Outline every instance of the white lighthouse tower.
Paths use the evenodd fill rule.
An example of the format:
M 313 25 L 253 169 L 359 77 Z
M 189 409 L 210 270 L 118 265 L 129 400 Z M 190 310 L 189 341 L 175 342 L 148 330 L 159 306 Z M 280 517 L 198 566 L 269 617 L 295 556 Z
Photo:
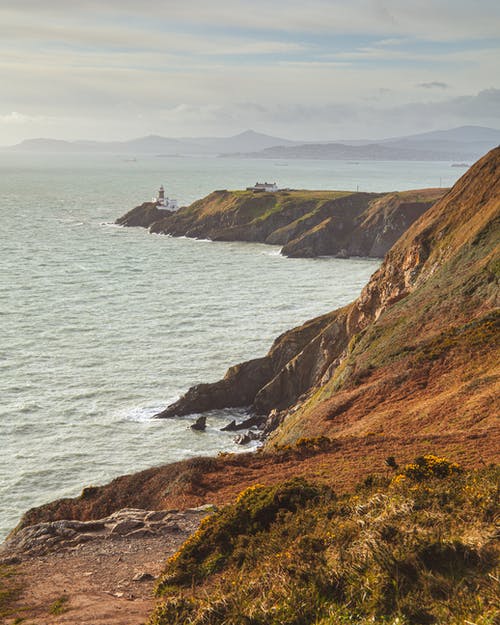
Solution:
M 165 196 L 165 190 L 162 184 L 159 189 L 157 197 L 153 199 L 153 202 L 156 203 L 156 207 L 159 209 L 174 211 L 178 209 L 178 202 L 176 199 L 172 199 Z

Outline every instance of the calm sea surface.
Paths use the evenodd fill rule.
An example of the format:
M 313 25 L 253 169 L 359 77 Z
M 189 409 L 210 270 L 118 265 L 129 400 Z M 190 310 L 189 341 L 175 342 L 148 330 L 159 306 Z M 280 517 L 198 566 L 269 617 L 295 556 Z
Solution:
M 15 525 L 24 509 L 64 496 L 77 496 L 85 485 L 103 483 L 120 474 L 192 456 L 238 449 L 231 434 L 218 431 L 236 412 L 232 411 L 210 415 L 207 433 L 195 433 L 188 428 L 194 417 L 160 421 L 149 417 L 195 383 L 219 379 L 229 365 L 264 354 L 278 333 L 353 300 L 379 264 L 374 260 L 286 259 L 279 256 L 279 248 L 246 243 L 214 243 L 151 235 L 143 229 L 122 229 L 110 225 L 118 216 L 151 197 L 162 182 L 170 195 L 185 205 L 217 188 L 241 188 L 260 180 L 276 180 L 280 186 L 316 189 L 400 190 L 452 184 L 462 172 L 448 163 L 355 163 L 332 161 L 275 161 L 138 157 L 136 162 L 113 156 L 49 156 L 0 153 L 0 539 Z

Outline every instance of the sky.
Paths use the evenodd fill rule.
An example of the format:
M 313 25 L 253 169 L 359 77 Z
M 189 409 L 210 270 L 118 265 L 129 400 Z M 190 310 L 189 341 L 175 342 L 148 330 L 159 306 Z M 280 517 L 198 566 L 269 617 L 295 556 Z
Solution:
M 496 0 L 307 0 L 79 0 L 0 0 L 0 145 L 13 144 L 27 138 L 46 137 L 62 139 L 122 140 L 152 134 L 175 137 L 198 136 L 228 136 L 248 129 L 297 140 L 375 139 L 472 124 L 500 128 L 500 2 Z

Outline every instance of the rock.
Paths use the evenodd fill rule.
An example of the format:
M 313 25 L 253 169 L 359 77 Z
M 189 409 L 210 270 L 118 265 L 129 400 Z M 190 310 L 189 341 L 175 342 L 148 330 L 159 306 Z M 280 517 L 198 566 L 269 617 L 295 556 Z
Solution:
M 200 416 L 196 421 L 196 422 L 189 427 L 193 430 L 200 431 L 205 431 L 206 427 L 206 417 L 204 416 Z
M 234 442 L 239 445 L 245 445 L 252 441 L 248 434 L 240 434 L 234 438 Z
M 236 431 L 240 430 L 247 429 L 254 426 L 260 427 L 265 421 L 265 417 L 261 415 L 254 415 L 237 424 L 235 420 L 232 421 L 227 425 L 222 428 L 221 427 L 221 431 Z
M 108 517 L 92 521 L 60 520 L 42 523 L 22 528 L 15 533 L 0 546 L 0 562 L 19 562 L 26 557 L 56 552 L 63 558 L 65 550 L 77 550 L 84 547 L 85 543 L 98 540 L 121 539 L 133 540 L 176 535 L 192 530 L 196 522 L 214 510 L 213 506 L 208 504 L 197 508 L 193 508 L 182 511 L 176 510 L 147 510 L 130 508 L 120 509 Z
M 167 517 L 168 517 L 173 513 L 177 512 L 177 510 L 169 510 L 171 511 L 163 510 L 155 511 L 146 514 L 145 521 L 152 524 L 156 522 L 161 522 Z
M 155 203 L 151 202 L 146 202 L 141 205 L 136 207 L 120 218 L 116 220 L 115 224 L 130 227 L 144 227 L 146 228 L 158 221 L 165 215 L 164 211 L 158 209 Z
M 174 533 L 178 533 L 182 531 L 182 528 L 178 525 L 180 524 L 173 522 L 168 523 L 152 524 L 151 527 L 154 531 L 163 535 L 168 535 Z
M 145 582 L 154 580 L 155 578 L 153 575 L 147 572 L 141 572 L 137 574 L 133 577 L 132 581 L 137 582 Z
M 153 537 L 156 533 L 156 532 L 149 528 L 139 528 L 141 529 L 134 530 L 129 533 L 125 534 L 127 538 L 144 538 Z
M 249 431 L 249 432 L 242 434 L 239 435 L 234 438 L 234 442 L 239 445 L 245 445 L 251 442 L 256 440 L 260 440 L 261 436 L 261 434 L 256 432 Z
M 126 535 L 136 529 L 144 527 L 144 523 L 142 521 L 131 519 L 127 519 L 119 522 L 111 529 L 111 534 Z
M 219 509 L 216 505 L 212 504 L 204 504 L 199 506 L 191 508 L 187 508 L 184 513 L 197 513 L 195 514 L 204 513 L 211 513 L 215 512 Z

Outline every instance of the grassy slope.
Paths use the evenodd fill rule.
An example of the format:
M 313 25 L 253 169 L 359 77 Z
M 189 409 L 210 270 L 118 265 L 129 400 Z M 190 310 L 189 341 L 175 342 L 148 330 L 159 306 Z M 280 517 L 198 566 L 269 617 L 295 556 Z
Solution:
M 314 483 L 295 480 L 272 487 L 256 485 L 240 494 L 235 502 L 206 520 L 196 534 L 168 562 L 156 589 L 162 599 L 150 621 L 151 625 L 240 625 L 337 625 L 342 623 L 408 625 L 426 624 L 457 625 L 469 622 L 478 625 L 492 625 L 500 615 L 497 602 L 499 549 L 495 537 L 494 519 L 498 511 L 498 469 L 462 473 L 458 466 L 442 458 L 427 456 L 401 469 L 391 462 L 396 471 L 392 478 L 367 478 L 354 494 L 338 497 L 329 489 Z
M 444 194 L 442 188 L 386 194 L 298 190 L 269 193 L 254 193 L 250 191 L 217 191 L 172 214 L 164 214 L 160 220 L 151 213 L 151 220 L 140 221 L 146 210 L 141 207 L 132 211 L 117 223 L 149 225 L 152 232 L 222 240 L 243 240 L 290 246 L 285 254 L 295 256 L 315 256 L 323 254 L 337 254 L 348 249 L 351 255 L 373 255 L 380 257 L 394 241 L 426 208 Z

